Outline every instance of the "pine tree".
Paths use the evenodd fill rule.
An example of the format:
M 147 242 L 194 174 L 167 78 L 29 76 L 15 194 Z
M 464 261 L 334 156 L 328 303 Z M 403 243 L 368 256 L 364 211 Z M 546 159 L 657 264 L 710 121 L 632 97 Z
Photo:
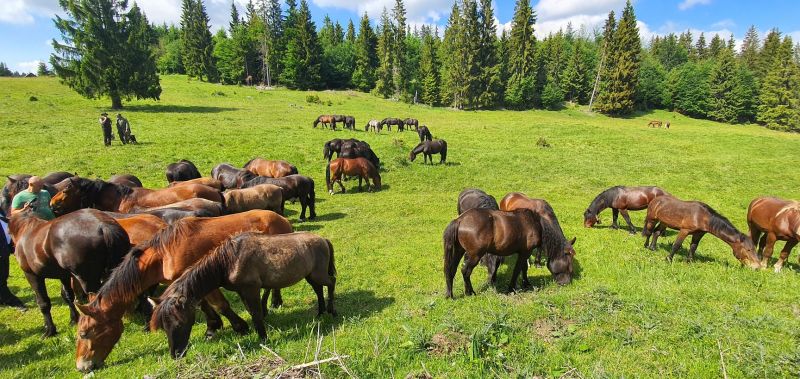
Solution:
M 742 99 L 738 98 L 737 94 L 739 77 L 737 74 L 738 69 L 732 52 L 724 47 L 716 57 L 716 61 L 709 80 L 710 95 L 708 117 L 714 120 L 729 123 L 737 122 L 742 111 Z
M 617 29 L 614 33 L 613 48 L 608 62 L 609 68 L 608 84 L 599 95 L 597 107 L 601 112 L 612 115 L 624 115 L 629 114 L 634 110 L 636 90 L 635 86 L 638 80 L 638 73 L 640 65 L 640 55 L 641 45 L 638 28 L 633 8 L 629 0 L 628 0 L 625 7 Z
M 509 77 L 506 87 L 504 101 L 507 106 L 518 109 L 532 106 L 533 94 L 533 62 L 535 54 L 535 41 L 534 30 L 535 16 L 528 0 L 517 0 L 513 17 L 511 33 L 508 43 L 508 73 Z
M 590 98 L 589 109 L 593 109 L 595 99 L 599 100 L 600 94 L 607 92 L 610 85 L 610 81 L 612 65 L 616 55 L 614 36 L 616 32 L 617 26 L 614 10 L 611 10 L 605 22 L 602 35 L 601 59 L 597 70 L 594 87 Z
M 355 45 L 356 41 L 356 36 L 354 26 L 352 19 L 349 19 L 348 24 L 345 40 L 348 43 Z
M 757 119 L 769 128 L 779 130 L 800 131 L 800 70 L 794 60 L 792 39 L 786 36 L 775 52 L 772 66 L 769 70 L 763 82 L 760 93 Z
M 440 94 L 442 103 L 449 106 L 460 109 L 464 106 L 465 93 L 467 89 L 467 74 L 468 76 L 467 63 L 468 51 L 466 47 L 466 35 L 463 31 L 463 21 L 460 8 L 458 2 L 454 2 L 440 51 L 442 66 L 440 77 L 442 82 L 440 89 Z
M 406 45 L 407 28 L 406 19 L 406 11 L 402 0 L 396 0 L 392 13 L 395 24 L 392 33 L 392 70 L 394 90 L 396 96 L 402 100 L 408 101 L 407 87 L 409 79 L 408 74 L 409 69 L 407 65 L 407 59 L 408 49 Z
M 36 75 L 40 77 L 47 76 L 51 75 L 52 73 L 47 67 L 47 66 L 45 62 L 39 62 L 37 66 L 37 70 Z
M 755 76 L 744 64 L 737 64 L 738 68 L 735 79 L 738 84 L 732 96 L 740 101 L 741 105 L 737 119 L 738 123 L 755 122 L 756 111 L 759 94 Z
M 393 75 L 394 71 L 393 64 L 394 60 L 393 58 L 394 34 L 393 27 L 389 18 L 388 11 L 384 8 L 381 18 L 378 34 L 377 51 L 378 64 L 376 72 L 376 80 L 374 90 L 375 94 L 384 98 L 388 98 L 394 93 L 395 87 L 393 81 Z
M 439 65 L 437 53 L 438 47 L 438 36 L 435 37 L 428 26 L 423 26 L 422 31 L 422 43 L 420 51 L 420 68 L 419 72 L 421 80 L 421 98 L 423 103 L 433 106 L 439 104 L 439 74 L 438 69 Z
M 636 90 L 637 92 L 637 102 L 641 108 L 648 110 L 649 109 L 661 107 L 664 102 L 664 92 L 667 76 L 667 72 L 661 64 L 659 60 L 655 59 L 651 54 L 643 53 L 643 56 Z
M 781 33 L 776 29 L 772 29 L 765 38 L 763 46 L 759 52 L 758 65 L 756 72 L 758 78 L 763 79 L 774 66 L 778 56 L 781 45 Z
M 321 70 L 321 51 L 314 23 L 311 19 L 311 15 L 306 0 L 301 0 L 299 9 L 290 7 L 286 25 L 286 51 L 283 57 L 283 70 L 280 77 L 282 82 L 289 88 L 304 90 L 321 88 L 322 83 L 320 74 Z
M 701 32 L 700 36 L 699 36 L 695 46 L 695 50 L 696 58 L 700 60 L 706 59 L 710 56 L 714 56 L 707 51 L 706 40 L 704 35 L 705 34 Z
M 750 26 L 744 37 L 739 56 L 741 63 L 748 69 L 752 71 L 757 70 L 758 66 L 760 41 L 755 26 Z
M 234 0 L 231 3 L 231 20 L 229 24 L 229 30 L 232 34 L 236 26 L 240 24 L 241 20 L 240 19 L 239 13 Z M 252 2 L 249 3 L 252 4 Z
M 211 82 L 217 81 L 217 73 L 213 57 L 213 43 L 211 34 L 209 28 L 209 20 L 202 0 L 183 0 L 181 21 L 183 52 L 183 62 L 187 75 Z
M 377 39 L 371 25 L 367 13 L 364 13 L 360 23 L 359 33 L 355 45 L 355 68 L 351 80 L 351 84 L 360 91 L 367 92 L 371 90 L 375 85 L 375 78 L 374 73 L 377 66 L 377 58 L 376 53 Z
M 7 66 L 5 63 L 6 62 L 0 62 L 0 77 L 8 77 L 12 76 L 13 73 L 12 72 Z
M 51 56 L 50 62 L 54 70 L 61 80 L 84 97 L 91 98 L 106 96 L 111 98 L 112 108 L 117 109 L 122 108 L 122 98 L 129 99 L 133 97 L 159 99 L 161 89 L 151 48 L 155 41 L 155 35 L 145 17 L 136 4 L 125 14 L 126 1 L 116 1 L 85 0 L 81 2 L 61 2 L 62 6 L 67 15 L 66 19 L 56 16 L 55 23 L 62 35 L 65 44 L 53 41 L 54 52 Z
M 719 57 L 723 50 L 727 49 L 727 46 L 724 40 L 717 34 L 715 34 L 711 41 L 709 45 L 708 52 L 708 57 L 715 59 Z
M 477 64 L 480 74 L 476 83 L 475 93 L 477 93 L 476 106 L 480 108 L 488 108 L 498 105 L 502 85 L 500 68 L 496 50 L 497 38 L 497 34 L 494 11 L 492 7 L 492 0 L 481 0 L 479 15 L 479 30 L 478 28 L 479 47 L 477 53 Z
M 688 30 L 679 36 L 678 43 L 683 49 L 686 53 L 688 59 L 696 60 L 697 56 L 696 50 L 692 46 L 693 41 L 693 37 L 691 32 L 692 31 Z
M 481 36 L 480 31 L 481 23 L 477 4 L 477 0 L 463 0 L 463 23 L 460 31 L 463 35 L 466 50 L 471 53 L 467 55 L 467 74 L 466 78 L 467 82 L 467 86 L 464 99 L 464 107 L 470 109 L 479 107 L 478 99 L 482 91 L 482 87 L 481 76 L 482 70 L 479 52 L 481 47 Z

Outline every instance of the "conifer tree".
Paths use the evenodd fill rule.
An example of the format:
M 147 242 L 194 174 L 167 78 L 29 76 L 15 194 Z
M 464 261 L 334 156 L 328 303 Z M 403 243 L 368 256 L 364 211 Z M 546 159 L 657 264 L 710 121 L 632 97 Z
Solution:
M 640 55 L 641 45 L 638 28 L 632 5 L 628 0 L 625 7 L 617 29 L 614 33 L 613 40 L 613 48 L 609 57 L 608 83 L 599 95 L 597 107 L 601 112 L 612 115 L 623 115 L 630 114 L 634 109 L 636 92 L 635 87 L 638 80 L 638 74 L 640 63 Z
M 508 80 L 504 97 L 505 104 L 509 107 L 518 109 L 533 106 L 533 64 L 535 53 L 535 41 L 534 30 L 535 16 L 528 0 L 517 0 L 508 44 Z
M 710 59 L 716 59 L 721 54 L 723 50 L 727 49 L 727 46 L 724 40 L 717 34 L 715 34 L 711 41 L 709 45 L 707 54 Z
M 434 35 L 429 26 L 423 26 L 421 32 L 422 42 L 420 52 L 420 68 L 419 72 L 421 80 L 421 99 L 423 103 L 433 106 L 439 104 L 439 79 L 438 44 L 438 35 Z
M 238 10 L 236 6 L 235 1 L 231 1 L 231 20 L 229 24 L 229 31 L 232 33 L 235 27 L 240 24 L 240 18 Z
M 756 27 L 751 25 L 744 37 L 739 55 L 739 58 L 742 64 L 748 69 L 752 71 L 757 70 L 758 66 L 760 42 Z
M 468 87 L 467 82 L 467 58 L 468 54 L 466 46 L 466 36 L 463 30 L 463 21 L 460 8 L 458 2 L 454 2 L 450 15 L 440 51 L 442 65 L 440 94 L 442 103 L 449 106 L 460 109 L 464 106 L 465 93 Z
M 356 36 L 354 26 L 352 19 L 348 19 L 348 25 L 346 34 L 345 39 L 346 42 L 351 44 L 355 44 L 356 40 Z
M 482 91 L 481 75 L 482 71 L 481 63 L 479 54 L 481 41 L 480 30 L 480 19 L 478 9 L 477 0 L 463 0 L 463 23 L 460 31 L 465 42 L 465 50 L 472 53 L 466 55 L 467 73 L 467 86 L 463 102 L 464 107 L 470 109 L 477 108 L 479 104 L 478 100 L 479 96 Z
M 407 29 L 406 18 L 406 12 L 403 0 L 396 0 L 395 5 L 392 11 L 392 16 L 394 20 L 394 26 L 392 30 L 392 51 L 391 55 L 392 61 L 392 80 L 395 95 L 402 100 L 409 100 L 407 95 L 408 77 L 407 57 L 408 51 L 406 44 Z
M 772 68 L 773 68 L 781 47 L 781 33 L 776 29 L 772 29 L 766 36 L 762 47 L 759 52 L 758 63 L 758 67 L 756 71 L 757 77 L 762 80 Z
M 314 23 L 311 19 L 310 12 L 306 0 L 301 0 L 299 9 L 290 7 L 286 25 L 286 51 L 283 57 L 283 68 L 280 76 L 281 80 L 288 88 L 304 90 L 320 88 L 322 83 L 320 75 L 321 69 L 321 51 Z
M 776 50 L 772 65 L 763 81 L 760 94 L 757 120 L 772 129 L 794 131 L 800 130 L 800 70 L 794 60 L 792 39 L 786 36 Z
M 738 83 L 739 76 L 737 74 L 738 69 L 732 52 L 724 47 L 716 57 L 716 61 L 709 80 L 710 95 L 708 117 L 714 120 L 730 123 L 737 122 L 742 111 L 742 99 L 738 98 L 737 94 L 740 83 Z
M 395 87 L 393 81 L 394 72 L 393 63 L 393 50 L 395 40 L 393 27 L 389 18 L 388 12 L 385 7 L 381 17 L 381 21 L 378 32 L 378 39 L 376 52 L 378 61 L 376 73 L 374 90 L 375 94 L 384 98 L 388 98 L 394 93 Z
M 183 56 L 183 62 L 187 75 L 211 82 L 217 81 L 217 72 L 213 56 L 213 43 L 211 34 L 209 28 L 209 20 L 202 0 L 183 0 L 181 21 Z
M 711 54 L 707 51 L 706 40 L 703 32 L 701 32 L 695 45 L 695 55 L 698 60 L 703 60 L 708 58 Z
M 497 40 L 497 34 L 494 11 L 492 7 L 492 0 L 480 0 L 478 37 L 477 64 L 480 74 L 476 83 L 475 93 L 477 94 L 475 105 L 480 108 L 487 108 L 496 106 L 499 102 L 499 96 L 502 84 L 500 68 L 498 60 L 496 48 Z
M 667 72 L 661 64 L 659 60 L 651 55 L 643 52 L 640 71 L 637 86 L 637 102 L 639 106 L 647 110 L 653 108 L 662 107 L 664 100 L 664 92 L 667 76 Z
M 377 39 L 371 26 L 367 12 L 361 17 L 359 32 L 355 45 L 355 66 L 351 81 L 352 85 L 361 91 L 368 92 L 375 86 L 375 77 L 374 73 L 377 66 L 377 55 L 376 51 L 377 43 Z

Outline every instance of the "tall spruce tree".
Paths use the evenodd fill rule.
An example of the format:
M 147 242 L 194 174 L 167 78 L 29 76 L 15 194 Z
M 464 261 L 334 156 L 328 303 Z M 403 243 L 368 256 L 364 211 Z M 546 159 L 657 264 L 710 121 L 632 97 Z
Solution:
M 288 88 L 304 90 L 321 88 L 322 84 L 320 73 L 321 69 L 321 51 L 314 22 L 312 21 L 310 11 L 306 0 L 301 0 L 299 8 L 290 8 L 286 26 L 286 50 L 283 59 L 283 68 L 280 76 L 281 80 Z
M 421 84 L 421 99 L 423 103 L 432 106 L 439 104 L 439 87 L 440 83 L 439 74 L 438 47 L 438 35 L 434 35 L 429 26 L 423 26 L 421 33 L 422 41 L 420 53 L 420 68 L 419 72 Z
M 55 52 L 51 56 L 50 61 L 56 74 L 69 86 L 84 97 L 91 98 L 109 96 L 114 109 L 122 108 L 122 99 L 141 98 L 159 99 L 161 89 L 151 48 L 156 38 L 145 16 L 135 4 L 126 14 L 126 1 L 85 0 L 80 2 L 63 1 L 60 3 L 68 18 L 55 17 L 54 21 L 65 42 L 52 41 Z
M 392 13 L 394 21 L 392 33 L 392 73 L 393 77 L 392 81 L 394 88 L 395 95 L 400 99 L 406 101 L 410 100 L 407 91 L 408 82 L 409 82 L 407 61 L 408 47 L 406 46 L 407 26 L 406 12 L 403 0 L 396 0 Z
M 738 68 L 732 51 L 724 47 L 716 56 L 716 61 L 709 80 L 710 95 L 708 117 L 714 120 L 729 123 L 734 123 L 738 121 L 739 117 L 742 113 L 742 99 L 737 97 L 739 84 Z
M 478 99 L 482 89 L 481 75 L 482 71 L 479 53 L 481 45 L 480 24 L 480 18 L 478 10 L 477 0 L 463 0 L 463 23 L 460 31 L 463 35 L 466 50 L 472 53 L 466 56 L 467 72 L 467 86 L 463 104 L 465 108 L 472 109 L 479 107 Z
M 723 50 L 727 49 L 727 45 L 725 41 L 717 34 L 715 34 L 710 43 L 708 49 L 708 57 L 712 59 L 717 59 L 720 54 L 721 54 Z
M 362 17 L 360 22 L 359 33 L 355 45 L 355 66 L 351 81 L 352 86 L 364 92 L 369 92 L 375 85 L 375 70 L 377 66 L 377 55 L 376 51 L 377 45 L 377 39 L 373 30 L 367 13 L 365 12 Z
M 611 10 L 604 24 L 601 43 L 601 57 L 598 69 L 596 75 L 595 82 L 590 99 L 589 108 L 593 109 L 595 100 L 599 100 L 599 95 L 607 91 L 610 85 L 611 70 L 613 61 L 616 53 L 614 39 L 614 34 L 616 33 L 617 25 L 614 11 Z
M 748 69 L 752 71 L 757 70 L 758 66 L 760 43 L 758 33 L 754 25 L 751 25 L 747 31 L 743 40 L 742 43 L 739 55 L 740 62 Z
M 800 131 L 800 70 L 794 60 L 792 39 L 786 36 L 776 50 L 773 59 L 773 63 L 764 79 L 760 93 L 757 119 L 769 128 L 779 130 Z
M 183 61 L 185 69 L 187 75 L 211 82 L 217 81 L 217 72 L 213 56 L 213 43 L 212 36 L 209 29 L 209 19 L 202 0 L 183 0 L 181 21 L 183 56 Z
M 477 65 L 480 71 L 475 92 L 477 93 L 476 106 L 480 108 L 488 108 L 498 105 L 502 82 L 499 62 L 496 49 L 497 47 L 497 34 L 494 11 L 492 7 L 492 0 L 480 0 L 479 21 L 478 35 L 479 41 L 477 53 Z
M 467 58 L 469 54 L 466 43 L 466 35 L 464 31 L 462 12 L 457 2 L 454 2 L 450 15 L 440 51 L 442 65 L 440 94 L 442 103 L 449 106 L 460 109 L 464 106 L 465 93 L 468 87 L 467 81 L 468 71 Z
M 703 32 L 701 32 L 695 45 L 695 55 L 696 59 L 701 60 L 707 59 L 711 55 L 707 49 L 707 44 L 706 39 Z
M 231 20 L 229 24 L 229 32 L 233 32 L 234 28 L 241 22 L 239 13 L 235 3 L 235 1 L 231 1 Z
M 776 29 L 772 29 L 766 36 L 762 47 L 759 52 L 758 63 L 758 67 L 756 71 L 757 77 L 761 79 L 765 78 L 768 73 L 773 67 L 778 56 L 781 45 L 781 32 Z
M 391 97 L 395 90 L 393 81 L 394 73 L 394 69 L 393 65 L 394 61 L 393 54 L 396 53 L 392 50 L 394 46 L 394 30 L 387 11 L 384 7 L 378 31 L 378 37 L 376 53 L 378 60 L 378 64 L 376 72 L 374 91 L 376 95 L 386 98 Z
M 346 33 L 345 38 L 346 42 L 354 45 L 356 41 L 356 37 L 354 25 L 352 19 L 349 19 Z
M 600 94 L 598 101 L 597 108 L 604 113 L 617 116 L 630 114 L 634 109 L 636 90 L 635 86 L 638 80 L 638 73 L 640 65 L 640 55 L 641 45 L 638 28 L 633 8 L 629 0 L 628 0 L 625 7 L 617 29 L 614 33 L 612 54 L 609 58 L 609 71 L 608 84 Z
M 531 107 L 533 99 L 533 64 L 535 53 L 535 39 L 534 32 L 535 16 L 529 0 L 517 0 L 508 43 L 508 73 L 509 77 L 504 97 L 505 106 L 518 109 Z

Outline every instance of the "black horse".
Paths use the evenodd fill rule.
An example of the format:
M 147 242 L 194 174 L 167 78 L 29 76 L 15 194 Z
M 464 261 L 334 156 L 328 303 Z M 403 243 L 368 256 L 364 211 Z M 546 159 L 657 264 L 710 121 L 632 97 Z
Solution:
M 309 218 L 312 220 L 316 218 L 315 205 L 315 186 L 314 182 L 311 178 L 301 175 L 291 175 L 286 177 L 278 178 L 256 177 L 244 183 L 240 188 L 248 188 L 262 184 L 272 184 L 280 187 L 283 191 L 283 201 L 296 199 L 300 201 L 302 210 L 298 221 L 306 221 L 306 210 L 308 207 L 310 211 Z
M 414 130 L 417 131 L 418 131 L 419 125 L 419 121 L 416 119 L 412 118 L 408 118 L 402 121 L 404 122 L 404 123 L 408 130 L 409 129 L 410 131 L 412 125 L 413 127 L 414 125 Z
M 425 141 L 419 144 L 410 152 L 409 159 L 413 162 L 418 154 L 422 153 L 424 156 L 424 164 L 430 159 L 431 164 L 433 163 L 432 158 L 432 154 L 440 154 L 441 157 L 440 164 L 444 164 L 446 162 L 447 150 L 447 146 L 446 141 L 442 140 L 437 140 L 433 141 Z
M 214 167 L 211 172 L 212 178 L 220 181 L 225 189 L 241 188 L 244 183 L 258 176 L 247 170 L 239 169 L 228 163 L 223 163 Z
M 469 188 L 463 190 L 459 195 L 458 199 L 457 210 L 459 215 L 471 209 L 482 209 L 499 210 L 499 205 L 494 197 L 479 189 L 473 189 Z M 493 284 L 496 283 L 496 274 L 505 257 L 492 254 L 486 254 L 481 259 L 481 264 L 486 265 L 489 278 L 489 282 Z M 525 269 L 524 277 L 527 277 L 527 269 Z
M 353 130 L 355 130 L 355 125 L 356 121 L 354 116 L 345 116 L 344 119 L 345 128 Z
M 16 194 L 27 189 L 28 187 L 28 179 L 34 175 L 28 174 L 16 174 L 7 176 L 7 182 L 2 189 L 2 193 L 0 196 L 0 208 L 5 215 L 10 215 L 10 209 L 13 198 Z M 65 172 L 55 172 L 46 175 L 42 179 L 44 186 L 43 188 L 49 192 L 51 196 L 55 195 L 58 191 L 54 186 L 65 179 L 73 176 L 76 174 Z
M 432 141 L 432 135 L 429 130 L 427 126 L 423 125 L 417 129 L 417 132 L 419 136 L 420 140 L 421 143 L 425 141 L 425 140 Z
M 391 127 L 392 125 L 396 125 L 398 127 L 398 131 L 403 131 L 404 129 L 404 121 L 400 119 L 396 118 L 385 118 L 379 123 L 379 127 L 386 125 L 388 131 L 391 131 Z
M 376 168 L 380 168 L 380 160 L 371 148 L 369 144 L 366 142 L 351 138 L 346 140 L 338 139 L 331 140 L 325 143 L 323 150 L 323 157 L 330 162 L 333 158 L 333 153 L 336 153 L 337 157 L 350 158 L 355 158 L 362 157 L 368 159 Z
M 166 169 L 166 177 L 169 184 L 175 181 L 184 181 L 199 178 L 202 176 L 196 166 L 189 160 L 182 159 L 179 161 L 168 165 Z
M 112 176 L 108 181 L 108 182 L 127 186 L 132 188 L 137 187 L 144 187 L 140 179 L 134 175 L 130 174 L 118 174 Z

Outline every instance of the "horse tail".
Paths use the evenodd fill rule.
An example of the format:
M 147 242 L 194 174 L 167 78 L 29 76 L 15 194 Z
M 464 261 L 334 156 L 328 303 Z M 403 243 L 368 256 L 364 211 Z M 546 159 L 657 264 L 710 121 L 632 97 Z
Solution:
M 337 271 L 335 266 L 334 249 L 333 245 L 330 241 L 326 239 L 329 248 L 330 254 L 328 266 L 328 275 L 333 278 L 335 278 L 337 274 Z
M 331 188 L 330 171 L 331 162 L 329 161 L 326 166 L 325 176 L 326 178 L 326 185 L 329 191 L 330 191 Z
M 459 222 L 457 219 L 450 222 L 446 228 L 443 234 L 444 262 L 444 271 L 445 277 L 449 280 L 450 275 L 456 271 L 460 258 L 458 252 L 458 230 Z
M 101 230 L 103 236 L 104 244 L 107 249 L 106 265 L 105 269 L 107 275 L 122 262 L 124 257 L 131 248 L 130 240 L 127 234 L 121 226 L 115 222 L 114 224 L 104 226 Z
M 447 145 L 446 141 L 442 140 L 442 148 L 441 152 L 442 162 L 446 162 L 447 152 Z

